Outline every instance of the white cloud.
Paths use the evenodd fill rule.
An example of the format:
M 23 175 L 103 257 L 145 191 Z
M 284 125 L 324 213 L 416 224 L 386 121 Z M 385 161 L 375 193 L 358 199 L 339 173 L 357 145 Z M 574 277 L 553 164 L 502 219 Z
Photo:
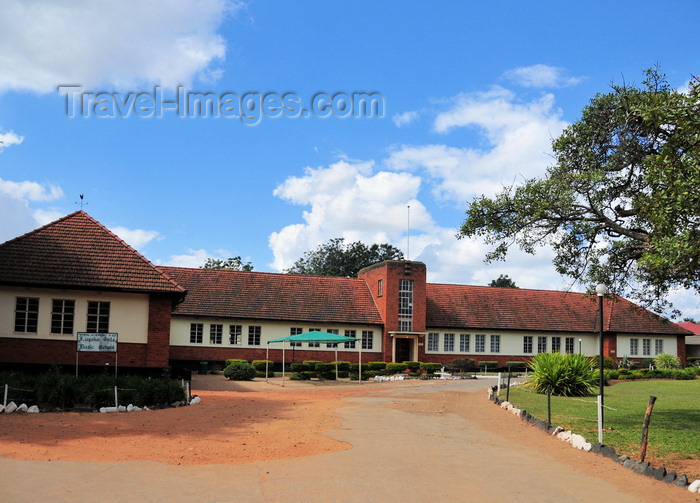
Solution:
M 25 137 L 18 136 L 13 132 L 11 131 L 7 133 L 0 133 L 0 151 L 10 146 L 15 145 L 21 144 Z
M 232 256 L 228 250 L 218 249 L 213 252 L 210 252 L 205 249 L 188 249 L 187 253 L 179 255 L 172 255 L 165 265 L 179 267 L 198 268 L 204 265 L 208 258 L 211 258 L 225 260 Z M 154 263 L 160 264 L 160 260 Z
M 155 239 L 160 239 L 158 231 L 137 229 L 130 229 L 120 226 L 109 229 L 115 234 L 135 249 L 139 250 L 151 241 Z
M 427 183 L 433 187 L 433 194 L 440 200 L 450 200 L 462 206 L 468 199 L 481 194 L 494 194 L 505 186 L 530 177 L 542 175 L 551 161 L 551 139 L 559 135 L 566 124 L 561 118 L 561 111 L 554 106 L 554 99 L 551 94 L 528 103 L 519 103 L 514 93 L 502 88 L 494 88 L 488 92 L 460 95 L 453 100 L 449 109 L 438 114 L 434 122 L 435 130 L 444 134 L 456 128 L 473 127 L 484 140 L 481 148 L 453 147 L 442 144 L 412 146 L 408 145 L 396 148 L 385 161 L 387 166 L 394 171 L 421 171 L 428 175 Z
M 524 67 L 519 67 L 505 72 L 504 76 L 509 80 L 520 86 L 538 88 L 552 88 L 565 87 L 575 85 L 582 81 L 582 78 L 570 77 L 566 76 L 566 72 L 564 68 L 550 66 L 541 64 Z
M 416 199 L 420 188 L 421 179 L 408 173 L 396 173 L 385 171 L 374 172 L 374 164 L 370 162 L 351 162 L 342 160 L 326 168 L 306 168 L 302 177 L 290 177 L 274 190 L 274 195 L 297 205 L 309 206 L 310 210 L 302 211 L 302 223 L 291 224 L 270 235 L 269 241 L 274 257 L 273 267 L 278 270 L 288 268 L 306 251 L 315 248 L 333 238 L 342 237 L 351 242 L 360 241 L 367 243 L 390 243 L 403 249 L 402 241 L 408 225 L 408 205 L 410 205 L 410 216 L 412 228 L 419 229 L 432 226 L 432 220 L 423 204 Z
M 392 117 L 392 120 L 396 127 L 402 127 L 407 125 L 415 121 L 419 117 L 419 113 L 416 111 L 408 111 L 400 114 L 397 114 Z
M 125 87 L 146 83 L 167 85 L 186 84 L 196 77 L 210 78 L 218 72 L 211 64 L 225 57 L 225 40 L 216 32 L 227 14 L 240 10 L 243 4 L 217 0 L 150 1 L 126 0 L 122 2 L 83 0 L 69 2 L 6 0 L 3 4 L 3 14 L 0 21 L 0 90 L 29 90 L 42 93 L 54 92 L 59 84 L 77 84 L 87 87 L 106 85 Z
M 17 199 L 25 199 L 31 201 L 49 201 L 61 198 L 64 194 L 61 188 L 53 185 L 43 185 L 36 182 L 27 181 L 17 182 L 9 181 L 0 179 L 0 195 L 8 196 Z

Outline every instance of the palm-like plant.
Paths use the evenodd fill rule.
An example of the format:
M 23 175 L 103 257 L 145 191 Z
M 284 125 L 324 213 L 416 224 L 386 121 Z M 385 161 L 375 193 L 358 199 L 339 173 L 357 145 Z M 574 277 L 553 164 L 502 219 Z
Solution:
M 661 353 L 656 356 L 654 364 L 657 369 L 677 369 L 682 367 L 681 363 L 679 359 L 675 356 L 669 353 Z
M 598 373 L 591 368 L 595 365 L 591 359 L 579 354 L 541 353 L 533 358 L 529 365 L 533 372 L 529 381 L 525 386 L 538 393 L 544 394 L 550 391 L 552 395 L 565 396 L 587 396 L 592 394 L 593 389 L 597 387 Z

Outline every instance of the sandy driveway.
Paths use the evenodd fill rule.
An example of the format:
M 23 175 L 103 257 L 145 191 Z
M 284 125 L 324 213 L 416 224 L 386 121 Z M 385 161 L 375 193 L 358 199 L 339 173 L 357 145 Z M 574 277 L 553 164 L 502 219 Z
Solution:
M 192 388 L 204 398 L 200 406 L 127 414 L 49 414 L 0 417 L 0 501 L 80 501 L 265 502 L 463 501 L 648 502 L 698 501 L 688 491 L 639 476 L 602 457 L 579 452 L 529 426 L 487 401 L 484 381 L 412 381 L 362 384 L 327 383 L 322 386 L 288 381 L 284 388 L 263 382 L 246 384 L 232 383 L 219 376 L 196 376 Z

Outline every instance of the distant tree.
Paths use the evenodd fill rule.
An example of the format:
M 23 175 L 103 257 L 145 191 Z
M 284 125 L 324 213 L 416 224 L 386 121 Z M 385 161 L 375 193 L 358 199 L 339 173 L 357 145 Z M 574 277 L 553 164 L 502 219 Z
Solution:
M 518 288 L 513 280 L 507 275 L 502 274 L 496 279 L 491 281 L 488 286 L 492 287 L 511 288 Z
M 252 271 L 253 267 L 250 262 L 244 264 L 240 256 L 236 256 L 225 260 L 210 258 L 207 259 L 204 265 L 199 268 L 205 269 L 226 269 L 238 271 Z
M 293 274 L 345 277 L 355 277 L 360 269 L 385 260 L 403 260 L 403 253 L 395 247 L 389 244 L 373 244 L 368 246 L 359 241 L 349 244 L 345 244 L 344 238 L 334 238 L 327 243 L 319 246 L 316 250 L 312 250 L 305 252 L 303 257 L 297 260 L 292 267 L 283 272 Z

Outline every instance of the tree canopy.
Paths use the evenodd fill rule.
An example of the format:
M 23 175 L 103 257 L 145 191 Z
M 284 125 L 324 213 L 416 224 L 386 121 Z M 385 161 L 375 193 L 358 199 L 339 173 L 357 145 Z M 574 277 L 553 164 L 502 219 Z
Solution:
M 303 257 L 297 260 L 292 267 L 284 271 L 285 273 L 312 275 L 347 277 L 355 277 L 360 269 L 385 260 L 403 260 L 403 253 L 393 245 L 387 244 L 373 244 L 368 246 L 359 241 L 354 243 L 346 244 L 344 238 L 333 238 L 327 244 L 319 245 L 317 249 L 305 252 Z
M 518 185 L 511 185 L 494 197 L 478 196 L 468 206 L 458 237 L 482 237 L 494 248 L 486 255 L 486 261 L 503 260 L 513 245 L 532 255 L 540 245 L 551 244 L 555 253 L 554 264 L 557 271 L 585 284 L 606 283 L 612 293 L 628 295 L 657 312 L 669 307 L 664 297 L 675 286 L 699 291 L 700 225 L 700 79 L 693 76 L 685 93 L 672 89 L 658 69 L 649 69 L 641 87 L 613 84 L 611 92 L 596 95 L 583 110 L 580 120 L 568 127 L 553 143 L 555 163 L 542 178 L 529 179 Z
M 199 267 L 205 269 L 228 269 L 238 271 L 252 271 L 253 267 L 250 262 L 244 263 L 239 255 L 225 260 L 220 259 L 208 258 L 203 266 Z
M 491 281 L 488 286 L 494 287 L 511 288 L 518 288 L 515 283 L 513 279 L 506 275 L 501 274 L 497 279 Z

